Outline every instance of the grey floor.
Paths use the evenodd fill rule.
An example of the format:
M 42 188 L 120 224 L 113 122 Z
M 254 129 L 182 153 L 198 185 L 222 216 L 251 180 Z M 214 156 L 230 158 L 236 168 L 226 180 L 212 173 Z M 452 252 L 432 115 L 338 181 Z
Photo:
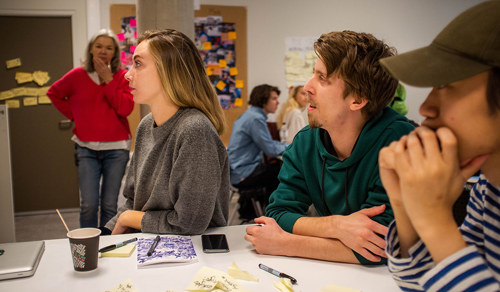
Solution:
M 18 242 L 40 240 L 55 239 L 66 238 L 66 234 L 67 232 L 56 211 L 57 210 L 51 210 L 47 211 L 35 213 L 15 214 L 15 225 L 16 241 Z M 70 230 L 74 229 L 79 227 L 79 209 L 62 209 L 64 210 L 59 210 L 67 225 Z M 238 206 L 237 201 L 239 196 L 235 192 L 230 202 L 229 219 L 229 225 L 237 225 L 241 223 L 237 210 Z M 121 195 L 118 203 L 121 205 L 123 198 Z

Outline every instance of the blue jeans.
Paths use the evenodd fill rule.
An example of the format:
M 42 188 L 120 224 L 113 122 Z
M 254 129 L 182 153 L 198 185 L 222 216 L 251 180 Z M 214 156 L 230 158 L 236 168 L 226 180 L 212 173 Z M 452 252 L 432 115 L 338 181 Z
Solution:
M 104 226 L 117 212 L 117 202 L 122 180 L 129 157 L 129 150 L 107 150 L 97 151 L 87 148 L 75 144 L 78 167 L 78 172 L 80 192 L 80 227 L 95 227 Z M 99 204 L 101 208 L 100 213 L 100 222 L 98 226 L 98 214 Z M 102 185 L 99 184 L 102 176 Z

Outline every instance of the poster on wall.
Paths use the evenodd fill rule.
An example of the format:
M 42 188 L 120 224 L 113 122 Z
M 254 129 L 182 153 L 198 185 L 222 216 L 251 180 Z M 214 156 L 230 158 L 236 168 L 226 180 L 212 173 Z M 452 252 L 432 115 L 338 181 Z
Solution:
M 121 33 L 118 33 L 117 36 L 121 52 L 121 56 L 122 68 L 127 70 L 131 68 L 132 64 L 132 59 L 137 43 L 137 24 L 135 15 L 130 17 L 123 17 L 121 20 Z
M 205 17 L 199 17 L 195 18 L 195 42 L 205 66 L 207 74 L 216 91 L 223 109 L 228 109 L 242 106 L 241 91 L 244 85 L 242 80 L 237 80 L 238 71 L 236 64 L 235 41 L 237 37 L 236 31 L 234 23 L 223 22 L 222 16 L 209 16 Z
M 285 72 L 287 85 L 288 87 L 292 86 L 303 85 L 309 80 L 312 75 L 313 69 L 317 58 L 314 52 L 313 45 L 317 38 L 313 37 L 287 37 L 285 40 Z

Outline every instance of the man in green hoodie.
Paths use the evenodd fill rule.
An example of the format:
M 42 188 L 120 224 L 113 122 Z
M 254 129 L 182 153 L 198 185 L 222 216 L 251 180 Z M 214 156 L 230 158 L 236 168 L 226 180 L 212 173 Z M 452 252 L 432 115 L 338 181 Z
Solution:
M 304 87 L 309 96 L 310 104 L 308 108 L 309 125 L 300 131 L 283 155 L 283 165 L 279 175 L 280 185 L 271 196 L 266 212 L 267 217 L 258 217 L 254 221 L 260 225 L 248 226 L 245 239 L 251 242 L 258 253 L 313 258 L 341 262 L 368 264 L 384 263 L 386 259 L 384 237 L 387 231 L 387 226 L 393 219 L 393 213 L 379 176 L 378 155 L 380 149 L 414 129 L 406 118 L 387 106 L 393 98 L 398 82 L 381 68 L 379 59 L 394 55 L 394 50 L 370 34 L 345 31 L 324 34 L 313 45 L 318 58 L 311 78 Z M 307 211 L 312 204 L 320 217 L 306 217 Z

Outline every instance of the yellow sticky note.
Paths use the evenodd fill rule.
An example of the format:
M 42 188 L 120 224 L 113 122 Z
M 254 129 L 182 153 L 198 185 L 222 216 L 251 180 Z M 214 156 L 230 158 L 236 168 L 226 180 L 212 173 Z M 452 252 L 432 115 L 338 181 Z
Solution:
M 258 281 L 260 280 L 257 277 L 251 274 L 247 271 L 242 270 L 233 262 L 231 266 L 228 269 L 228 274 L 232 277 L 236 279 L 259 282 Z
M 242 88 L 244 87 L 244 83 L 243 80 L 235 80 L 235 87 L 238 88 Z
M 20 58 L 16 58 L 14 59 L 8 60 L 6 61 L 6 65 L 7 69 L 9 69 L 21 66 L 21 62 Z
M 234 105 L 240 107 L 243 105 L 243 99 L 241 98 L 236 98 L 234 102 Z
M 116 286 L 111 289 L 103 291 L 104 292 L 137 292 L 136 288 L 134 287 L 133 282 L 129 279 L 128 279 Z
M 286 278 L 280 278 L 280 282 L 276 281 L 273 282 L 273 286 L 279 290 L 281 292 L 294 292 L 293 286 L 290 279 Z
M 230 39 L 235 40 L 237 37 L 237 35 L 235 31 L 231 31 L 233 32 L 228 32 L 228 39 Z
M 101 256 L 104 257 L 129 257 L 133 252 L 135 250 L 136 244 L 127 244 L 123 246 L 107 252 L 101 253 Z
M 220 59 L 219 62 L 219 67 L 227 67 L 227 61 L 223 59 Z
M 226 84 L 222 81 L 220 79 L 216 86 L 218 89 L 222 91 L 226 86 Z
M 16 99 L 12 100 L 8 100 L 4 103 L 6 104 L 8 108 L 20 108 L 20 101 Z
M 24 96 L 26 95 L 26 91 L 24 87 L 21 87 L 17 88 L 11 89 L 12 93 L 16 96 Z
M 3 100 L 15 97 L 16 96 L 11 90 L 8 90 L 0 92 L 0 100 Z
M 27 83 L 27 82 L 31 82 L 33 81 L 33 77 L 31 73 L 20 72 L 16 72 L 15 78 L 18 84 Z
M 42 87 L 38 89 L 38 94 L 36 95 L 46 95 L 47 92 L 50 87 L 51 86 L 44 86 L 46 87 Z
M 43 96 L 38 96 L 38 103 L 41 104 L 51 104 L 51 101 L 47 95 L 41 95 Z
M 237 75 L 238 74 L 238 70 L 237 67 L 231 67 L 230 70 L 230 75 L 233 76 Z
M 48 72 L 42 71 L 36 71 L 34 72 L 33 73 L 33 80 L 40 86 L 42 86 L 46 84 L 50 79 Z
M 204 42 L 203 45 L 203 50 L 211 50 L 211 43 L 209 42 Z
M 33 106 L 38 104 L 38 100 L 37 97 L 25 97 L 23 100 L 23 105 L 26 106 Z
M 39 95 L 39 88 L 29 87 L 25 87 L 25 95 L 30 96 L 35 96 Z

